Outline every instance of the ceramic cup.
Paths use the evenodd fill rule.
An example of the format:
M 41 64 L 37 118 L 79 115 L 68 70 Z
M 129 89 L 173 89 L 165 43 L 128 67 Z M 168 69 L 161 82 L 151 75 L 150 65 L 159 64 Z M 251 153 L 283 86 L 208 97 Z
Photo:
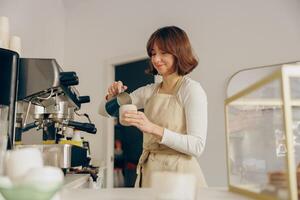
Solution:
M 36 148 L 22 148 L 24 149 L 20 149 L 9 151 L 6 155 L 6 160 L 5 158 L 6 164 L 6 174 L 12 181 L 17 183 L 22 181 L 22 180 L 29 170 L 30 170 L 34 168 L 38 168 L 43 167 L 43 160 L 42 153 Z
M 81 132 L 79 130 L 75 130 L 72 138 L 73 141 L 82 141 L 81 136 Z
M 37 168 L 33 168 L 29 170 L 28 171 L 24 177 L 22 181 L 23 184 L 37 184 L 44 185 L 44 187 L 48 187 L 46 186 L 50 184 L 62 183 L 64 179 L 64 175 L 61 169 L 56 167 L 48 166 L 44 166 L 46 167 Z
M 8 49 L 9 47 L 9 31 L 10 33 L 9 26 L 9 21 L 8 17 L 2 16 L 0 16 L 0 39 L 2 42 L 3 48 L 4 48 Z
M 186 173 L 170 172 L 165 172 L 161 171 L 163 172 L 156 172 L 152 174 L 150 182 L 150 186 L 156 191 L 157 191 L 157 199 L 162 200 L 194 200 L 196 196 L 196 177 L 191 174 Z
M 13 36 L 10 38 L 9 49 L 16 52 L 20 55 L 21 55 L 21 38 L 17 36 Z
M 126 126 L 130 126 L 129 124 L 123 121 L 123 116 L 125 111 L 133 111 L 137 112 L 137 107 L 133 104 L 124 104 L 126 105 L 122 105 L 119 110 L 119 120 L 121 125 Z
M 64 135 L 67 137 L 72 138 L 74 133 L 74 128 L 68 127 L 67 126 L 64 132 Z

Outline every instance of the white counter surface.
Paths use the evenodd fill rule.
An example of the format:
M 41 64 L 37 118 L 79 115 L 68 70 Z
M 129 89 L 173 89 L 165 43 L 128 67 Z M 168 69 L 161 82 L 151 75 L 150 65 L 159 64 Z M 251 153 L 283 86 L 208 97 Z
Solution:
M 88 174 L 67 174 L 64 178 L 64 184 L 63 188 L 66 189 L 70 189 L 81 188 L 88 184 L 90 175 Z
M 158 192 L 153 189 L 147 188 L 142 189 L 128 188 L 99 189 L 73 189 L 76 188 L 81 188 L 88 183 L 89 175 L 83 174 L 79 175 L 67 175 L 65 178 L 65 183 L 63 188 L 52 200 L 156 200 L 157 198 Z M 199 190 L 197 196 L 196 200 L 248 200 L 251 198 L 244 197 L 240 195 L 229 192 L 226 188 L 204 188 Z M 1 196 L 0 194 L 0 200 L 5 200 Z
M 98 190 L 88 189 L 64 189 L 61 193 L 61 200 L 152 200 L 156 199 L 156 192 L 152 189 L 145 189 L 123 188 L 117 189 L 102 189 Z M 251 199 L 227 191 L 227 189 L 223 188 L 208 188 L 204 189 L 200 189 L 198 193 L 197 199 L 200 200 L 247 200 Z

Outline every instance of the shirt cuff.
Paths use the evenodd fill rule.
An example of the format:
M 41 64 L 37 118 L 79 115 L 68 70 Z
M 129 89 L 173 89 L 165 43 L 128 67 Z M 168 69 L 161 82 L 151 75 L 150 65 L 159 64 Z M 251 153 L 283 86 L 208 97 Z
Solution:
M 168 146 L 172 146 L 174 142 L 174 132 L 168 129 L 164 128 L 163 136 L 161 140 L 160 144 L 163 144 Z
M 105 117 L 109 117 L 111 116 L 107 113 L 105 108 L 106 100 L 102 100 L 99 106 L 98 110 L 98 114 L 99 114 Z

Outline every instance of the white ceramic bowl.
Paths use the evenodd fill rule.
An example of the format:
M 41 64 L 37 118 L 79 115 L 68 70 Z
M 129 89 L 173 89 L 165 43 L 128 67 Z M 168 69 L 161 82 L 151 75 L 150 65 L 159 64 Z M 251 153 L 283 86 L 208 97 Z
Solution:
M 64 176 L 60 168 L 46 166 L 46 167 L 37 168 L 33 168 L 29 170 L 22 180 L 16 183 L 12 183 L 8 177 L 0 177 L 0 192 L 6 200 L 50 200 L 59 189 L 63 186 L 63 182 Z
M 35 186 L 36 185 L 16 185 L 10 188 L 2 187 L 0 185 L 0 192 L 5 199 L 8 200 L 50 200 L 58 191 L 62 186 L 61 182 L 60 184 L 48 186 L 45 190 Z

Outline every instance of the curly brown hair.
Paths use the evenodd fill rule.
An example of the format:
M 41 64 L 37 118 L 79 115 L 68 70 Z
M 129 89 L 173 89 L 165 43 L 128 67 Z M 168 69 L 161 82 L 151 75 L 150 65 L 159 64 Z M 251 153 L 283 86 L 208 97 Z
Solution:
M 198 65 L 198 61 L 193 53 L 190 42 L 186 33 L 181 29 L 175 26 L 167 26 L 159 29 L 154 32 L 150 37 L 148 41 L 146 46 L 148 55 L 151 59 L 154 44 L 156 44 L 160 50 L 164 51 L 173 55 L 175 59 L 174 61 L 175 69 L 179 75 L 185 75 L 189 73 Z M 159 73 L 157 71 L 150 60 L 150 65 L 146 72 L 155 75 Z

